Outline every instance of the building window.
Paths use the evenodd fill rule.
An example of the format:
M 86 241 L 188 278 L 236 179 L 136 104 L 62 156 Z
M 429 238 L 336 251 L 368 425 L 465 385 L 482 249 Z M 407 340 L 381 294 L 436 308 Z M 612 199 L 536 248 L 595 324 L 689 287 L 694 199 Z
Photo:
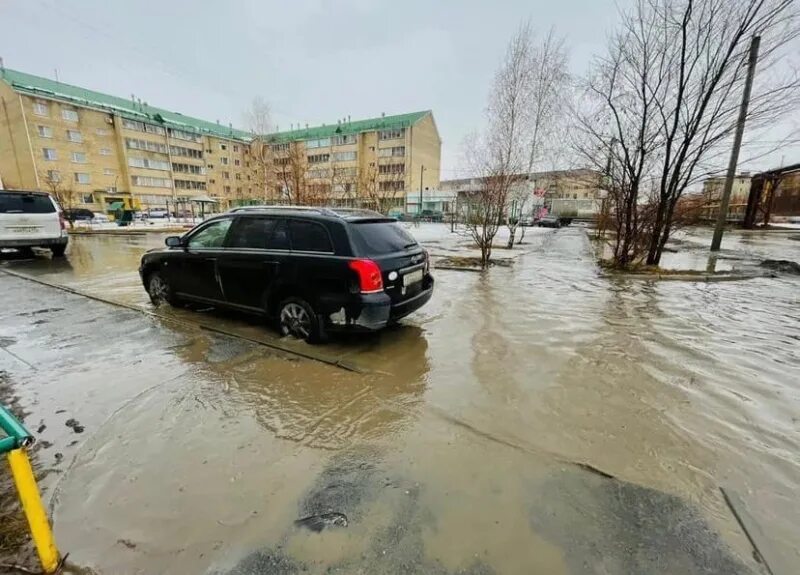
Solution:
M 126 148 L 143 150 L 165 154 L 167 153 L 167 146 L 162 143 L 154 142 L 138 139 L 125 138 Z
M 85 153 L 83 152 L 77 152 L 73 151 L 71 154 L 71 161 L 74 163 L 85 163 L 87 162 L 87 158 Z
M 225 157 L 221 157 L 220 160 L 221 164 L 224 165 L 229 165 L 229 158 Z
M 287 165 L 291 162 L 291 158 L 289 157 L 284 157 L 280 158 L 275 158 L 274 160 L 274 164 L 281 166 L 283 166 Z
M 83 194 L 82 197 L 82 203 L 86 204 L 90 204 L 94 203 L 94 198 L 92 193 L 88 193 L 90 194 Z
M 355 133 L 350 135 L 340 135 L 334 136 L 332 140 L 334 145 L 339 145 L 356 144 L 356 137 Z
M 105 156 L 109 156 L 112 154 L 112 150 L 109 148 L 100 148 L 99 153 L 101 155 Z
M 90 175 L 87 173 L 74 173 L 74 179 L 76 183 L 81 184 L 89 184 L 90 182 Z
M 149 187 L 155 187 L 172 188 L 172 182 L 170 179 L 145 176 L 131 176 L 132 184 L 136 186 Z
M 206 183 L 201 181 L 183 180 L 177 179 L 174 181 L 176 189 L 204 190 L 206 190 Z
M 270 147 L 274 153 L 277 153 L 288 152 L 290 148 L 290 143 L 286 142 L 288 143 L 274 144 Z
M 161 160 L 156 160 L 147 158 L 129 157 L 128 161 L 128 165 L 132 167 L 144 168 L 158 170 L 162 170 L 166 171 L 170 170 L 170 166 L 169 162 Z
M 107 176 L 113 176 L 115 175 L 115 171 L 113 169 L 109 168 L 104 168 L 103 173 Z
M 311 169 L 307 171 L 306 176 L 309 179 L 319 179 L 328 178 L 330 175 L 330 170 L 326 168 L 319 168 L 315 169 Z
M 236 173 L 235 175 L 235 179 L 237 180 L 241 180 L 242 178 L 241 179 L 241 175 L 240 173 Z
M 322 163 L 330 161 L 330 154 L 317 154 L 313 155 L 308 155 L 308 163 Z
M 214 168 L 213 164 L 209 164 L 207 165 L 208 169 L 212 169 Z
M 70 142 L 80 143 L 83 141 L 80 131 L 74 130 L 66 130 L 66 134 L 67 138 Z
M 170 129 L 170 135 L 172 138 L 195 142 L 201 142 L 201 136 L 195 133 L 183 130 L 175 129 Z
M 42 150 L 44 159 L 47 160 L 56 160 L 57 158 L 56 150 L 51 148 L 43 148 Z
M 337 193 L 346 193 L 350 194 L 356 192 L 356 183 L 347 182 L 345 183 L 341 183 L 333 185 L 333 191 Z
M 222 174 L 222 178 L 226 180 L 229 179 L 230 179 L 230 173 L 226 171 L 223 171 Z
M 379 149 L 379 157 L 396 157 L 405 156 L 405 146 L 397 146 L 395 147 L 387 148 L 383 148 Z
M 56 182 L 60 182 L 61 180 L 61 176 L 59 171 L 57 170 L 47 170 L 47 181 L 55 183 Z
M 236 166 L 240 166 L 240 160 L 238 159 L 234 159 L 234 165 Z
M 220 150 L 227 150 L 227 145 L 222 143 L 219 145 Z
M 224 186 L 223 190 L 225 194 L 230 194 L 231 190 L 231 187 L 229 186 Z
M 203 158 L 203 151 L 195 149 L 178 146 L 170 146 L 170 153 L 176 156 L 187 157 L 201 159 Z
M 404 188 L 404 181 L 380 181 L 379 184 L 379 191 L 402 191 Z
M 384 175 L 389 174 L 405 174 L 405 164 L 383 164 L 379 166 L 379 173 Z
M 347 152 L 335 152 L 333 155 L 333 161 L 337 162 L 346 161 L 355 161 L 357 158 L 357 151 L 349 151 Z
M 306 149 L 310 149 L 324 147 L 330 147 L 331 143 L 331 138 L 323 138 L 319 139 L 307 140 L 305 141 Z
M 78 113 L 75 109 L 67 108 L 62 108 L 62 119 L 73 122 L 77 122 L 79 118 Z
M 40 125 L 38 125 L 37 128 L 38 134 L 40 137 L 47 138 L 52 138 L 53 133 L 51 127 Z
M 123 119 L 123 128 L 144 132 L 151 133 L 162 135 L 166 135 L 166 130 L 162 126 L 158 126 L 138 121 Z
M 355 177 L 357 174 L 357 167 L 334 167 L 334 177 Z
M 33 114 L 40 116 L 45 116 L 45 117 L 49 116 L 49 107 L 47 103 L 43 101 L 35 101 L 33 104 Z
M 238 145 L 234 145 L 233 148 L 233 152 L 239 152 L 239 147 Z
M 379 140 L 384 140 L 399 139 L 404 137 L 405 128 L 400 128 L 398 129 L 393 129 L 383 130 L 379 131 Z
M 195 165 L 178 163 L 173 163 L 172 168 L 174 172 L 193 174 L 198 175 L 202 175 L 206 173 L 205 169 L 204 167 Z

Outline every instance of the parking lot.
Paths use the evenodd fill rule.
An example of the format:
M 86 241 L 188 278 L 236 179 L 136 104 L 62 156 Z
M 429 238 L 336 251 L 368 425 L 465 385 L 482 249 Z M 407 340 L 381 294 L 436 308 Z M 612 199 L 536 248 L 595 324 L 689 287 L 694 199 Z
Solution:
M 774 561 L 796 559 L 798 472 L 798 338 L 797 278 L 781 277 L 715 284 L 641 281 L 607 277 L 596 267 L 593 248 L 584 228 L 530 229 L 523 245 L 500 257 L 512 262 L 483 274 L 434 268 L 438 286 L 430 303 L 392 329 L 369 336 L 340 336 L 322 347 L 283 338 L 257 320 L 202 307 L 153 309 L 135 271 L 144 250 L 163 245 L 163 234 L 74 236 L 66 260 L 7 258 L 0 268 L 30 278 L 0 274 L 6 304 L 0 312 L 0 370 L 40 440 L 37 461 L 60 549 L 76 564 L 104 573 L 695 573 L 759 573 L 750 544 L 718 491 L 720 486 L 745 495 L 750 512 L 768 530 Z M 727 256 L 734 262 L 793 252 L 791 239 L 754 236 L 731 241 Z M 436 259 L 464 249 L 465 238 L 451 234 L 444 223 L 411 228 Z M 319 533 L 295 522 L 310 516 L 332 523 Z M 706 239 L 688 236 L 687 246 Z

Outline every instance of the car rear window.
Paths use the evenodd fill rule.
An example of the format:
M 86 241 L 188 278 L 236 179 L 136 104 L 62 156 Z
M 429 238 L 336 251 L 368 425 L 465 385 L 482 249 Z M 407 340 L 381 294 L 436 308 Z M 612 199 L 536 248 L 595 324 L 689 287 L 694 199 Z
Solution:
M 56 212 L 56 208 L 54 204 L 48 196 L 39 194 L 7 193 L 0 192 L 0 213 L 52 213 Z
M 379 222 L 352 222 L 350 226 L 352 239 L 359 254 L 373 256 L 394 253 L 418 246 L 417 242 L 404 228 L 401 224 L 393 221 L 381 221 Z

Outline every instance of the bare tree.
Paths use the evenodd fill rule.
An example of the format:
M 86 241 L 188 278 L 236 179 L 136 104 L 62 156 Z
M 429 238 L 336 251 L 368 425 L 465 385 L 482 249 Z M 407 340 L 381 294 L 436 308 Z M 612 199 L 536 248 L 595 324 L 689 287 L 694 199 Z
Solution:
M 280 149 L 275 158 L 275 171 L 278 181 L 278 186 L 281 191 L 281 199 L 288 203 L 302 205 L 306 203 L 308 194 L 308 188 L 307 175 L 308 163 L 305 151 L 300 142 L 286 142 Z
M 250 107 L 244 114 L 245 125 L 252 132 L 252 139 L 250 147 L 250 160 L 253 164 L 252 168 L 254 184 L 261 199 L 266 202 L 273 198 L 277 187 L 277 180 L 274 168 L 274 157 L 272 141 L 269 135 L 274 131 L 272 122 L 270 106 L 263 97 L 257 96 L 252 101 Z
M 41 174 L 41 180 L 44 184 L 49 192 L 56 200 L 63 210 L 71 210 L 75 207 L 76 201 L 76 193 L 67 182 L 66 184 L 62 179 L 59 172 L 53 170 L 49 170 Z M 71 229 L 75 226 L 72 218 L 67 218 Z
M 384 214 L 388 213 L 392 208 L 396 207 L 406 191 L 407 183 L 405 163 L 400 163 L 387 161 L 379 164 L 371 163 L 360 170 L 358 177 L 358 195 L 362 205 Z
M 798 36 L 797 13 L 790 0 L 638 0 L 632 11 L 623 14 L 621 29 L 611 40 L 607 56 L 599 59 L 587 84 L 590 105 L 579 116 L 579 150 L 590 163 L 605 172 L 611 218 L 617 233 L 614 252 L 614 264 L 624 268 L 642 261 L 657 266 L 673 227 L 676 208 L 684 191 L 719 163 L 728 146 L 734 128 L 745 75 L 746 56 L 751 36 L 762 35 L 765 48 L 759 68 L 762 75 L 754 90 L 747 126 L 753 127 L 774 121 L 798 104 L 800 82 L 796 74 L 787 78 L 766 74 L 783 55 L 789 41 Z
M 470 169 L 481 183 L 479 190 L 472 194 L 467 207 L 466 228 L 481 252 L 481 268 L 487 267 L 490 262 L 494 238 L 505 217 L 509 194 L 516 184 L 524 180 L 526 141 L 530 123 L 529 93 L 530 73 L 530 30 L 528 24 L 524 24 L 510 42 L 503 61 L 494 78 L 487 108 L 487 127 L 484 136 L 475 135 L 467 140 L 466 158 Z

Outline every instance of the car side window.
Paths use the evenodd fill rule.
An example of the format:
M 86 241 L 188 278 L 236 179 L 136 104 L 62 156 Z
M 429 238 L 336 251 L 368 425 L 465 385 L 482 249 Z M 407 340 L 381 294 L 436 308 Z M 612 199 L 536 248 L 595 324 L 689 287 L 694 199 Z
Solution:
M 274 232 L 277 222 L 275 219 L 263 217 L 238 217 L 231 230 L 227 245 L 228 247 L 237 248 L 263 249 L 267 249 L 268 241 Z
M 284 219 L 277 222 L 272 234 L 267 241 L 267 249 L 280 250 L 290 250 L 289 233 L 287 223 Z
M 195 234 L 189 239 L 188 248 L 218 248 L 224 245 L 225 238 L 233 220 L 229 218 L 215 222 Z
M 292 250 L 301 251 L 331 253 L 334 251 L 327 231 L 324 226 L 314 222 L 291 220 L 289 226 Z

